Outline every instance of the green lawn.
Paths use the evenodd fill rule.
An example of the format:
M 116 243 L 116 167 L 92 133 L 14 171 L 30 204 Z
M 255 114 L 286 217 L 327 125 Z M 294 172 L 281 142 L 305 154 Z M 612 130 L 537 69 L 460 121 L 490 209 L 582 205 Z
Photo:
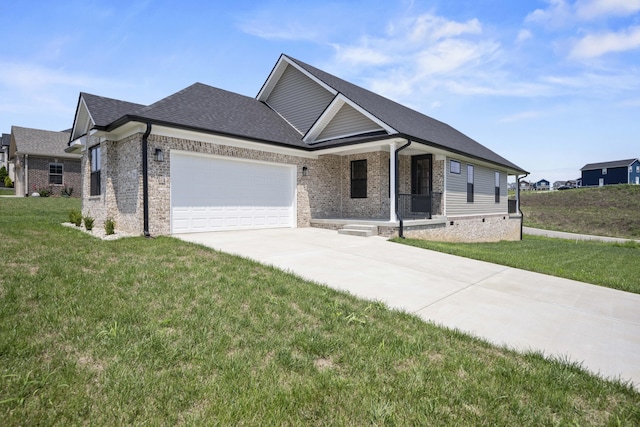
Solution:
M 410 239 L 394 239 L 396 242 L 513 267 L 580 281 L 640 294 L 640 244 L 630 242 L 625 244 L 555 239 L 525 235 L 522 241 L 489 243 L 449 243 Z
M 574 189 L 563 191 L 521 191 L 521 202 L 525 226 L 552 230 L 635 239 L 640 239 L 640 185 L 615 185 L 601 187 Z
M 3 249 L 0 264 L 0 418 L 5 425 L 405 425 L 640 425 L 640 394 L 627 384 L 602 380 L 573 365 L 532 354 L 521 355 L 424 322 L 410 315 L 392 311 L 381 304 L 366 302 L 264 265 L 166 237 L 147 239 L 140 237 L 104 242 L 62 225 L 70 208 L 79 208 L 79 200 L 56 198 L 0 199 L 0 240 Z

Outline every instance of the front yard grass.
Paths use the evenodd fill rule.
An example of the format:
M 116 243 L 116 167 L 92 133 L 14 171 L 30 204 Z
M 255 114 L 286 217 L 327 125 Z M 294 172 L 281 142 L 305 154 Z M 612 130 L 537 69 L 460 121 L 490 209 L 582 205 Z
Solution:
M 640 394 L 627 383 L 600 379 L 571 364 L 533 354 L 520 354 L 496 347 L 466 335 L 425 323 L 416 317 L 387 309 L 384 305 L 360 300 L 264 265 L 166 237 L 148 239 L 137 237 L 104 242 L 61 224 L 70 209 L 79 207 L 78 200 L 57 198 L 0 199 L 0 240 L 3 254 L 0 263 L 0 417 L 3 425 L 430 425 L 640 425 Z
M 396 242 L 503 265 L 575 280 L 640 294 L 640 244 L 631 242 L 627 243 L 608 243 L 592 241 L 579 241 L 547 238 L 543 237 L 524 235 L 522 241 L 511 242 L 505 241 L 494 243 L 454 243 L 436 242 L 413 239 L 394 239 Z

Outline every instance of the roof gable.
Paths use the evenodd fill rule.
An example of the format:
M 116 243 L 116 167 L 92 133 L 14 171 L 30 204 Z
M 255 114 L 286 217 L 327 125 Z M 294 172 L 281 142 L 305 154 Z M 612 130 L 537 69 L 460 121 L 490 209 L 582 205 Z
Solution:
M 269 76 L 267 87 L 271 90 L 259 94 L 257 99 L 263 101 L 278 113 L 302 135 L 309 130 L 334 98 L 336 92 L 325 85 L 320 84 L 306 73 L 302 72 L 299 68 L 287 61 L 280 61 L 275 73 L 276 77 Z
M 139 110 L 145 107 L 145 105 L 94 95 L 87 93 L 80 93 L 78 104 L 71 133 L 71 139 L 74 140 L 85 134 L 94 127 L 103 128 L 125 115 Z
M 317 79 L 342 94 L 352 102 L 365 110 L 381 122 L 394 129 L 399 133 L 428 144 L 502 165 L 522 171 L 522 169 L 484 146 L 448 125 L 358 86 L 348 82 L 291 57 L 287 57 Z
M 357 135 L 369 134 L 373 132 L 383 132 L 387 134 L 397 133 L 394 129 L 390 128 L 366 111 L 351 102 L 341 94 L 338 94 L 304 137 L 304 141 L 310 144 L 321 142 L 326 140 L 339 139 Z

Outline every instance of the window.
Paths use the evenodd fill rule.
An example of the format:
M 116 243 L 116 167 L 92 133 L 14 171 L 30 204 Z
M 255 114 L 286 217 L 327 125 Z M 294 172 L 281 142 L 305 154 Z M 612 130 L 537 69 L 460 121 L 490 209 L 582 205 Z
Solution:
M 90 196 L 101 195 L 101 161 L 100 146 L 95 146 L 91 148 L 89 153 L 90 157 L 91 174 L 90 179 Z
M 636 173 L 640 173 L 640 165 L 637 165 L 636 168 Z
M 495 203 L 500 203 L 500 172 L 495 171 Z
M 467 202 L 469 203 L 473 203 L 474 201 L 474 166 L 472 165 L 467 165 Z
M 58 163 L 49 163 L 49 184 L 58 185 L 63 185 L 63 165 Z
M 367 198 L 367 160 L 357 160 L 351 162 L 351 198 Z
M 460 162 L 454 160 L 450 160 L 450 173 L 458 174 L 462 173 L 461 172 Z
M 603 168 L 602 171 L 602 175 L 606 175 L 607 173 L 607 168 Z

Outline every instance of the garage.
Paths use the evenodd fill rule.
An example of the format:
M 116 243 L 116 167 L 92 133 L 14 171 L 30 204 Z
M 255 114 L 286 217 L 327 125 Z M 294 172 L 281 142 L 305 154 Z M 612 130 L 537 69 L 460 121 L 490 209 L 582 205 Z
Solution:
M 171 233 L 182 233 L 288 227 L 294 227 L 296 223 L 295 189 L 296 167 L 291 165 L 242 160 L 226 157 L 208 156 L 172 150 L 170 166 L 171 186 Z

